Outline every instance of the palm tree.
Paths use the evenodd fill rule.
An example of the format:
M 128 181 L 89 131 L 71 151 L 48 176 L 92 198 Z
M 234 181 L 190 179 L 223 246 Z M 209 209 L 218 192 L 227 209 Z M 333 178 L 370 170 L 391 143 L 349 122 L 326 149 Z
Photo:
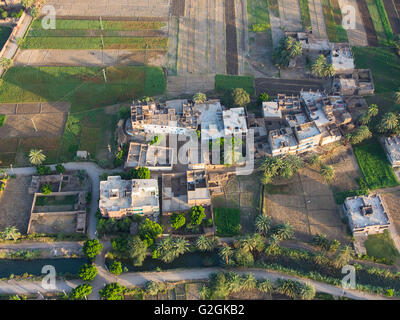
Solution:
M 321 164 L 321 159 L 319 155 L 315 154 L 313 154 L 311 158 L 309 160 L 309 164 L 313 166 L 320 166 Z
M 398 118 L 396 114 L 392 112 L 388 112 L 390 113 L 386 113 L 380 123 L 380 129 L 383 131 L 391 131 L 395 129 L 398 125 L 399 123 Z
M 335 176 L 335 172 L 333 167 L 329 165 L 323 165 L 321 168 L 321 174 L 325 179 L 325 180 L 329 182 L 333 180 Z
M 8 226 L 10 227 L 6 227 L 2 233 L 2 237 L 6 240 L 11 240 L 11 239 L 15 241 L 18 240 L 21 235 L 21 234 L 15 226 Z
M 43 153 L 43 151 L 38 149 L 31 149 L 29 155 L 29 160 L 31 164 L 36 165 L 40 165 L 45 161 L 46 157 Z
M 270 237 L 269 242 L 269 244 L 265 251 L 265 253 L 270 255 L 274 255 L 278 252 L 279 252 L 280 247 L 279 245 L 280 241 L 280 237 L 278 235 L 274 234 Z
M 368 114 L 370 118 L 374 117 L 379 113 L 379 109 L 377 105 L 376 104 L 372 104 L 368 107 L 367 114 Z
M 316 292 L 315 288 L 311 285 L 307 284 L 303 284 L 301 287 L 299 294 L 300 298 L 303 300 L 312 300 L 315 296 Z
M 368 111 L 364 113 L 360 116 L 359 121 L 359 123 L 362 125 L 366 125 L 370 122 L 371 118 L 370 114 L 368 112 Z
M 292 46 L 290 50 L 290 54 L 291 58 L 295 58 L 295 57 L 303 55 L 302 54 L 302 48 L 300 42 L 296 41 L 295 41 Z
M 268 233 L 269 230 L 271 226 L 271 219 L 269 216 L 261 214 L 262 215 L 258 215 L 255 220 L 255 225 L 256 231 L 265 237 Z
M 178 255 L 186 253 L 189 249 L 190 244 L 189 244 L 188 240 L 185 239 L 181 237 L 175 239 L 174 248 L 176 252 Z
M 257 287 L 259 291 L 266 293 L 271 293 L 273 290 L 273 286 L 270 280 L 266 279 L 267 280 L 263 280 L 259 282 L 258 281 Z
M 193 97 L 193 101 L 197 104 L 202 104 L 206 102 L 207 101 L 207 97 L 204 93 L 198 92 L 200 93 L 196 93 Z
M 326 64 L 326 60 L 325 56 L 321 54 L 322 55 L 319 55 L 312 65 L 311 69 L 312 73 L 313 74 L 319 77 L 323 76 L 323 73 L 324 67 Z
M 278 236 L 280 240 L 287 240 L 292 238 L 294 234 L 294 231 L 292 226 L 287 222 L 285 222 L 277 227 L 275 232 L 273 233 Z
M 248 273 L 248 274 L 243 275 L 241 279 L 241 285 L 242 289 L 246 290 L 250 290 L 255 288 L 257 284 L 257 282 L 253 274 L 252 273 Z
M 330 78 L 334 76 L 335 75 L 335 71 L 333 65 L 331 64 L 326 64 L 323 66 L 322 75 L 325 77 Z
M 227 245 L 223 245 L 220 249 L 219 251 L 219 255 L 225 262 L 227 266 L 229 264 L 229 260 L 232 256 L 233 255 L 233 251 L 231 247 Z
M 400 104 L 400 90 L 394 93 L 394 101 L 396 104 Z
M 202 300 L 205 300 L 208 295 L 208 291 L 209 291 L 206 285 L 202 285 L 199 289 L 199 291 L 198 291 L 200 296 Z
M 226 279 L 226 281 L 229 285 L 229 290 L 232 292 L 237 292 L 241 290 L 242 288 L 242 280 L 238 274 L 234 272 L 228 272 L 225 277 Z
M 212 251 L 214 248 L 214 244 L 212 240 L 203 235 L 202 235 L 198 237 L 195 244 L 197 248 L 201 251 Z
M 353 255 L 353 250 L 347 244 L 340 249 L 333 262 L 333 265 L 338 268 L 342 268 L 344 266 L 348 264 L 351 259 L 352 253 Z
M 264 248 L 264 243 L 262 238 L 260 234 L 256 234 L 252 235 L 246 235 L 239 239 L 238 242 L 240 247 L 244 250 L 248 252 L 260 251 Z

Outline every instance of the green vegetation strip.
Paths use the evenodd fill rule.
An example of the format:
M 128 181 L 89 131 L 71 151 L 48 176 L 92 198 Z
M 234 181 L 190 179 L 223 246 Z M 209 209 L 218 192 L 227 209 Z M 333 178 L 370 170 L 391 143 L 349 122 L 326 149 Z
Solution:
M 240 210 L 235 208 L 214 208 L 214 219 L 217 230 L 217 234 L 220 236 L 233 236 L 239 234 L 240 230 Z
M 301 19 L 303 28 L 307 30 L 311 30 L 312 27 L 311 22 L 309 7 L 309 3 L 308 0 L 299 0 L 300 6 Z
M 389 233 L 386 229 L 385 232 L 381 234 L 369 235 L 367 240 L 365 242 L 365 247 L 367 251 L 368 256 L 380 259 L 385 259 L 389 261 L 395 261 L 400 255 L 396 248 L 392 239 Z
M 250 76 L 240 76 L 220 75 L 216 75 L 215 80 L 215 90 L 220 93 L 223 93 L 232 89 L 237 88 L 242 88 L 247 91 L 251 96 L 255 93 L 254 84 L 254 77 Z
M 100 37 L 27 37 L 21 46 L 22 49 L 94 49 L 102 50 L 102 42 Z M 138 50 L 149 49 L 168 49 L 168 39 L 163 37 L 104 37 L 104 49 L 134 49 Z
M 382 23 L 381 17 L 377 7 L 376 2 L 375 0 L 366 0 L 367 6 L 373 23 L 374 27 L 378 40 L 381 45 L 385 45 L 387 43 L 387 39 L 385 33 L 384 27 Z
M 269 10 L 267 0 L 248 0 L 247 7 L 248 23 L 249 27 L 249 31 L 258 32 L 266 32 L 271 29 L 270 23 Z
M 322 0 L 323 11 L 325 19 L 326 26 L 326 30 L 328 35 L 329 40 L 332 42 L 348 42 L 347 34 L 346 31 L 341 24 L 342 19 L 341 17 L 341 13 L 338 3 L 337 5 L 337 0 Z
M 375 89 L 375 93 L 387 93 L 396 91 L 400 86 L 400 57 L 398 57 L 392 49 L 386 48 L 356 47 L 352 48 L 355 59 L 356 68 L 367 68 L 371 69 L 374 81 Z
M 382 188 L 391 187 L 399 185 L 397 178 L 392 168 L 386 158 L 384 151 L 376 139 L 372 139 L 354 147 L 354 152 L 365 180 L 371 190 Z
M 103 30 L 159 30 L 162 26 L 167 25 L 163 22 L 155 21 L 111 21 L 103 20 L 102 23 Z M 57 19 L 56 22 L 56 30 L 63 29 L 67 30 L 80 29 L 94 29 L 101 29 L 100 20 L 73 20 L 65 19 L 67 20 Z M 43 29 L 42 24 L 42 20 L 38 19 L 40 20 L 35 20 L 32 24 L 32 29 Z
M 0 114 L 0 127 L 2 127 L 5 123 L 6 119 L 6 115 L 2 114 Z
M 380 17 L 383 27 L 387 40 L 392 41 L 394 40 L 394 36 L 388 17 L 382 0 L 375 0 L 378 12 L 379 12 Z

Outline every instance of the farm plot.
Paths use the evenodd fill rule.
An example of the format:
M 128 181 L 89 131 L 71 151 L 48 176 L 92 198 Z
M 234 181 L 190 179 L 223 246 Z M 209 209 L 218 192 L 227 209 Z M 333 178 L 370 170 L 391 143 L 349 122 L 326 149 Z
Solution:
M 233 75 L 238 75 L 238 51 L 237 38 L 236 21 L 235 4 L 235 0 L 225 0 L 225 10 L 226 32 L 226 55 L 227 73 Z
M 302 22 L 300 10 L 300 5 L 298 0 L 279 0 L 279 8 L 281 20 L 281 25 L 285 30 L 290 31 L 302 31 Z
M 356 0 L 338 0 L 341 10 L 345 16 L 350 13 L 345 8 L 350 6 L 350 7 L 354 8 L 355 18 L 355 28 L 350 28 L 346 30 L 350 45 L 357 46 L 367 46 L 368 44 L 367 36 L 364 28 L 363 23 Z
M 348 40 L 346 31 L 342 25 L 342 15 L 341 10 L 338 3 L 338 0 L 322 0 L 323 12 L 325 19 L 326 26 L 326 30 L 328 35 L 329 41 L 334 42 L 347 42 Z
M 311 237 L 317 233 L 322 233 L 327 235 L 331 239 L 337 239 L 342 242 L 347 240 L 346 227 L 342 222 L 330 188 L 320 175 L 318 171 L 308 168 L 304 168 L 300 173 L 295 175 L 289 180 L 278 181 L 271 186 L 266 188 L 264 192 L 264 213 L 272 217 L 274 223 L 281 223 L 288 222 L 293 226 L 296 238 L 306 241 L 311 239 Z
M 383 0 L 384 6 L 385 9 L 392 29 L 394 34 L 400 34 L 400 23 L 399 14 L 400 14 L 397 10 L 395 4 L 393 0 Z M 398 6 L 400 7 L 400 3 Z
M 371 46 L 378 46 L 379 44 L 377 36 L 371 16 L 369 12 L 367 2 L 363 0 L 356 0 L 358 9 L 360 13 L 361 17 L 367 37 L 368 45 Z
M 206 74 L 226 74 L 226 39 L 224 1 L 220 0 L 185 0 L 185 13 L 184 17 L 179 18 L 177 73 L 178 76 Z
M 387 42 L 387 40 L 383 23 L 375 0 L 366 0 L 367 5 L 369 12 L 371 18 L 379 44 L 385 45 Z

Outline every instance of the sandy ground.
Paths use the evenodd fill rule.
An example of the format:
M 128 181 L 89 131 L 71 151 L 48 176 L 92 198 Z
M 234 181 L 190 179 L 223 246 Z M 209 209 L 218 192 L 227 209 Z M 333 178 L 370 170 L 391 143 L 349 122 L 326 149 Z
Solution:
M 349 14 L 347 10 L 344 10 L 346 6 L 350 6 L 355 9 L 355 13 L 356 23 L 355 28 L 347 29 L 347 33 L 350 45 L 355 46 L 367 46 L 368 44 L 367 37 L 362 20 L 358 7 L 356 0 L 339 0 L 339 5 L 341 9 L 344 19 Z
M 170 0 L 137 0 L 133 1 L 127 0 L 100 0 L 96 1 L 96 5 L 93 5 L 93 1 L 87 0 L 81 0 L 77 1 L 73 0 L 50 0 L 45 4 L 54 6 L 56 10 L 56 14 L 60 16 L 80 16 L 97 17 L 101 16 L 118 17 L 168 17 L 170 4 Z
M 164 66 L 166 63 L 166 52 L 163 50 L 108 50 L 64 50 L 50 49 L 44 50 L 21 50 L 17 56 L 15 62 L 15 66 L 98 66 L 103 67 L 117 65 L 143 65 Z
M 285 31 L 302 31 L 302 26 L 300 12 L 300 6 L 298 0 L 279 0 L 279 13 L 280 11 L 281 24 Z
M 192 95 L 198 92 L 208 92 L 214 90 L 215 86 L 215 74 L 209 75 L 197 75 L 175 76 L 169 76 L 167 79 L 167 93 L 169 97 L 175 97 L 184 94 L 188 94 Z
M 1 232 L 6 226 L 16 226 L 21 233 L 26 233 L 33 199 L 33 195 L 28 194 L 28 190 L 31 180 L 31 176 L 18 176 L 14 179 L 9 179 L 5 190 L 0 199 L 0 228 Z

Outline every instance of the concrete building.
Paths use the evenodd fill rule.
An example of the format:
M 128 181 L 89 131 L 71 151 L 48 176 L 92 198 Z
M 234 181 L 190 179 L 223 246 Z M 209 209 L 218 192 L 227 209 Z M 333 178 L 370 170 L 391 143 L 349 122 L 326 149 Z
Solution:
M 298 147 L 296 151 L 298 153 L 300 153 L 308 151 L 316 146 L 320 144 L 321 137 L 321 133 L 314 121 L 302 124 L 299 124 L 294 127 L 295 136 L 298 142 Z
M 382 201 L 380 195 L 372 195 L 368 196 L 350 197 L 345 200 L 343 207 L 348 217 L 349 226 L 353 234 L 375 234 L 380 233 L 389 228 L 390 223 L 389 218 Z
M 278 104 L 279 108 L 284 115 L 289 113 L 291 114 L 301 112 L 301 105 L 300 100 L 298 95 L 292 95 L 278 94 L 277 99 Z
M 269 146 L 270 144 L 271 152 L 272 156 L 279 156 L 289 154 L 294 154 L 297 152 L 298 144 L 295 136 L 293 132 L 291 127 L 284 127 L 279 129 L 269 131 L 268 140 Z
M 263 117 L 266 119 L 264 120 L 271 121 L 282 120 L 282 112 L 278 105 L 278 102 L 276 101 L 271 101 L 267 102 L 263 102 L 262 105 Z
M 103 217 L 116 218 L 122 218 L 126 216 L 131 216 L 136 214 L 150 216 L 148 215 L 158 216 L 159 212 L 159 198 L 158 181 L 154 179 L 144 179 L 122 180 L 120 176 L 109 176 L 106 181 L 100 181 L 100 193 L 99 208 Z
M 207 205 L 211 205 L 211 199 L 210 192 L 208 188 L 206 172 L 203 170 L 188 170 L 187 173 L 187 192 L 188 204 L 190 207 L 194 206 L 203 205 L 201 206 Z
M 383 145 L 388 159 L 392 167 L 399 167 L 400 165 L 400 135 L 394 135 L 396 136 L 388 137 L 384 137 L 383 140 Z
M 303 53 L 314 54 L 327 54 L 329 53 L 331 49 L 331 45 L 329 41 L 324 39 L 318 39 L 313 36 L 312 32 L 291 32 L 287 31 L 284 35 L 291 37 L 297 41 L 299 41 L 301 45 L 303 52 Z
M 353 72 L 345 74 L 338 74 L 334 76 L 333 85 L 333 90 L 342 95 L 348 96 L 355 95 L 370 95 L 374 94 L 374 84 L 372 76 L 371 70 L 367 69 L 354 69 Z
M 331 43 L 332 47 L 331 52 L 329 57 L 334 69 L 336 73 L 344 73 L 353 72 L 354 68 L 355 68 L 353 55 L 352 54 L 350 45 L 347 43 Z
M 213 140 L 224 137 L 223 110 L 219 100 L 206 101 L 208 102 L 201 104 L 195 104 L 193 107 L 194 113 L 197 117 L 197 121 L 201 129 L 201 140 Z
M 246 119 L 245 110 L 242 106 L 238 108 L 233 108 L 226 110 L 223 111 L 224 134 L 226 136 L 240 135 L 239 134 L 243 135 L 247 134 L 247 124 Z
M 130 142 L 129 149 L 125 166 L 127 168 L 146 167 L 150 170 L 155 171 L 171 171 L 173 167 L 174 161 L 174 153 L 172 149 L 167 147 L 152 145 Z

